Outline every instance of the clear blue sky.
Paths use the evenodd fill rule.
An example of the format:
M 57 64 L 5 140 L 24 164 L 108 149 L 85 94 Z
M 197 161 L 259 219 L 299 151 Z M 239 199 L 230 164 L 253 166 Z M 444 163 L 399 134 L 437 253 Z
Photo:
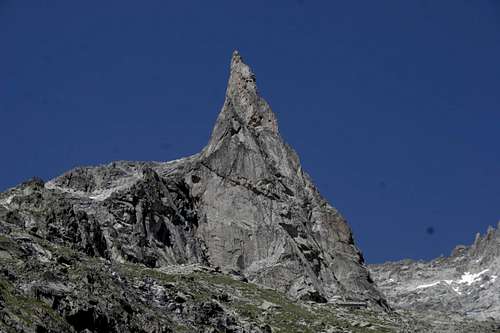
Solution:
M 449 253 L 456 244 L 472 242 L 475 234 L 500 220 L 500 1 L 246 1 L 134 1 L 0 0 L 0 191 L 36 175 L 47 180 L 75 166 L 100 164 L 115 160 L 169 160 L 198 152 L 205 144 L 223 101 L 231 52 L 238 48 L 256 74 L 260 90 L 278 116 L 282 136 L 298 151 L 303 164 L 325 197 L 348 218 L 360 247 L 369 263 L 401 258 L 430 258 Z

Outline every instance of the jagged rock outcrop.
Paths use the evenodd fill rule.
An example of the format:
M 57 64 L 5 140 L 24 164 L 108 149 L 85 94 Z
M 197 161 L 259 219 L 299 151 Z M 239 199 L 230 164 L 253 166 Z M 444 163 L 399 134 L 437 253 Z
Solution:
M 375 281 L 388 298 L 391 305 L 398 308 L 412 309 L 422 312 L 440 312 L 444 316 L 457 318 L 466 317 L 482 320 L 500 322 L 500 222 L 497 229 L 490 227 L 484 236 L 477 234 L 474 243 L 470 246 L 457 246 L 449 257 L 441 257 L 429 262 L 421 261 L 405 260 L 377 265 L 370 265 L 369 268 Z

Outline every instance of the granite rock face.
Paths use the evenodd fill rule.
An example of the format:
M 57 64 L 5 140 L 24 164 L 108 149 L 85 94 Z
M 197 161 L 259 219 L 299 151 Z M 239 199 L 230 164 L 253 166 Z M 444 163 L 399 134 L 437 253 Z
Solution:
M 52 242 L 68 245 L 88 255 L 101 257 L 119 263 L 140 263 L 152 268 L 181 264 L 202 264 L 240 275 L 251 281 L 285 292 L 295 298 L 323 302 L 337 297 L 365 301 L 385 308 L 385 301 L 375 287 L 363 262 L 363 257 L 355 245 L 350 228 L 340 214 L 322 198 L 306 173 L 302 170 L 298 156 L 283 140 L 279 133 L 276 118 L 266 101 L 258 95 L 255 76 L 236 51 L 232 57 L 229 81 L 224 104 L 218 117 L 208 145 L 197 155 L 166 163 L 117 162 L 102 166 L 77 168 L 46 183 L 36 179 L 0 195 L 0 209 L 4 217 L 22 226 L 26 231 Z
M 236 52 L 232 58 L 229 82 L 223 108 L 219 115 L 209 143 L 196 160 L 187 175 L 191 193 L 198 201 L 198 213 L 205 221 L 199 225 L 198 234 L 207 248 L 208 261 L 213 265 L 240 272 L 251 280 L 288 292 L 294 296 L 315 299 L 329 299 L 337 295 L 382 301 L 380 295 L 375 289 L 363 264 L 362 256 L 354 244 L 349 226 L 336 210 L 321 197 L 309 178 L 302 170 L 298 156 L 280 137 L 275 116 L 266 102 L 258 94 L 254 75 Z
M 408 260 L 368 266 L 375 281 L 387 297 L 390 304 L 397 308 L 417 310 L 422 313 L 427 312 L 441 313 L 448 318 L 460 318 L 465 317 L 483 321 L 500 321 L 500 230 L 490 227 L 484 236 L 477 234 L 474 243 L 470 246 L 457 246 L 449 257 L 441 257 L 429 262 Z

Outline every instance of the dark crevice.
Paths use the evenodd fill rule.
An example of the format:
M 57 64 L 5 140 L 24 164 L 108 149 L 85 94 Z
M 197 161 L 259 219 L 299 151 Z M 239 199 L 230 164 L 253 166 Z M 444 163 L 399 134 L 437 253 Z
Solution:
M 66 316 L 67 321 L 78 333 L 86 329 L 96 333 L 102 333 L 115 332 L 112 323 L 110 323 L 107 317 L 96 312 L 94 308 L 90 308 L 86 309 L 79 309 L 76 313 Z
M 244 184 L 240 183 L 239 181 L 229 177 L 221 175 L 206 164 L 202 162 L 201 161 L 201 165 L 217 176 L 229 182 L 234 185 L 243 187 L 244 188 L 251 191 L 256 194 L 261 195 L 270 199 L 275 200 L 279 200 L 280 198 L 278 195 L 274 194 L 268 194 L 263 192 L 254 186 L 248 183 Z

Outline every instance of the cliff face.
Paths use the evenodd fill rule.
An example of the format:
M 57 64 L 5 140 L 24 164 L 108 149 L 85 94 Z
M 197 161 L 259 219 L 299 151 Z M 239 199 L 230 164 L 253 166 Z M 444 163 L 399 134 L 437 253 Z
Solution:
M 199 199 L 198 214 L 207 220 L 198 229 L 198 235 L 207 247 L 207 253 L 211 264 L 239 271 L 253 281 L 284 290 L 297 297 L 330 298 L 336 295 L 346 295 L 364 299 L 368 298 L 380 300 L 380 296 L 374 288 L 364 267 L 361 255 L 354 245 L 350 229 L 341 215 L 321 197 L 309 178 L 301 168 L 298 156 L 280 137 L 276 119 L 268 104 L 258 95 L 254 75 L 236 52 L 232 58 L 230 78 L 223 108 L 218 118 L 209 143 L 200 155 L 188 176 L 191 180 L 192 195 Z M 192 185 L 193 175 L 197 181 Z
M 259 96 L 254 75 L 236 51 L 232 57 L 229 81 L 225 101 L 208 144 L 199 154 L 167 163 L 118 162 L 96 167 L 77 168 L 46 183 L 37 179 L 0 195 L 0 209 L 4 217 L 22 226 L 27 232 L 52 242 L 64 244 L 90 255 L 105 258 L 118 263 L 131 262 L 153 267 L 193 263 L 220 268 L 224 272 L 240 275 L 251 281 L 285 292 L 295 298 L 323 301 L 340 297 L 364 300 L 384 306 L 384 300 L 375 288 L 363 263 L 362 257 L 354 243 L 350 228 L 340 214 L 323 199 L 301 167 L 298 156 L 282 139 L 279 133 L 276 118 L 266 101 Z

